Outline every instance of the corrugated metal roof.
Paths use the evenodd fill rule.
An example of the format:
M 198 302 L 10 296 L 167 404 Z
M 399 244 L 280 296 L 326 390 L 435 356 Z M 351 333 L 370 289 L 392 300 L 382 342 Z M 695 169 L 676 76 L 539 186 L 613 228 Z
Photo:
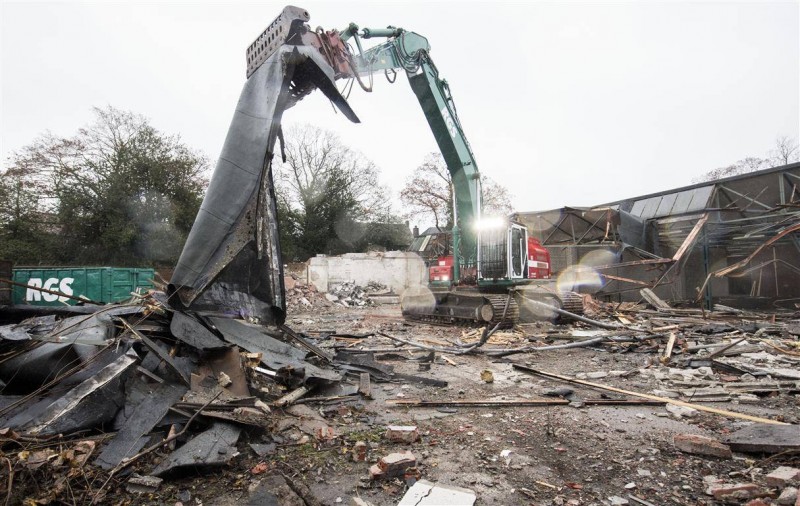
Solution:
M 635 201 L 631 210 L 630 214 L 645 219 L 675 215 L 698 211 L 707 208 L 714 189 L 714 184 L 706 186 L 674 193 L 656 196 Z

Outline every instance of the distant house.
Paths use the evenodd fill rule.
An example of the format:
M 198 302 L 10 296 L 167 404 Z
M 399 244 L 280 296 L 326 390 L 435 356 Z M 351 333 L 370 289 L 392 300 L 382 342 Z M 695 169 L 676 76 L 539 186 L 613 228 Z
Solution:
M 420 234 L 416 232 L 414 238 L 407 250 L 407 251 L 414 252 L 421 256 L 427 264 L 441 256 L 450 255 L 451 241 L 451 231 L 435 227 L 430 227 Z

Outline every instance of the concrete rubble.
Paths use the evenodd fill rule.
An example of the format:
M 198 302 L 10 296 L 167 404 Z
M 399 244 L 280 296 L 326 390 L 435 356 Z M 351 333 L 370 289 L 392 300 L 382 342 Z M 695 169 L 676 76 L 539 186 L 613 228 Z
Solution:
M 82 307 L 14 322 L 6 311 L 0 330 L 0 438 L 13 474 L 0 468 L 0 478 L 12 481 L 11 503 L 32 499 L 42 503 L 62 501 L 70 493 L 104 505 L 121 495 L 152 497 L 155 502 L 277 504 L 437 504 L 438 497 L 449 497 L 447 504 L 497 503 L 502 504 L 796 504 L 799 472 L 795 455 L 800 451 L 797 312 L 707 311 L 588 301 L 587 322 L 568 321 L 527 323 L 493 333 L 483 345 L 458 352 L 481 339 L 483 330 L 404 321 L 396 304 L 348 304 L 362 293 L 348 285 L 338 296 L 352 299 L 346 304 L 333 303 L 298 280 L 286 293 L 301 293 L 311 304 L 295 304 L 285 327 L 261 326 L 236 317 L 173 310 L 156 291 L 128 305 Z
M 426 480 L 420 480 L 413 485 L 406 493 L 397 506 L 435 506 L 439 505 L 462 506 L 473 506 L 476 500 L 476 495 L 472 490 L 445 485 L 438 483 L 433 483 Z

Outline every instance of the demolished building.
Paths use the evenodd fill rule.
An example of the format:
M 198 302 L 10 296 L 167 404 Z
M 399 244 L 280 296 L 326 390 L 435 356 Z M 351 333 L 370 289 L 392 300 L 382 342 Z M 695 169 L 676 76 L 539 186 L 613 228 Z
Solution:
M 708 308 L 714 303 L 743 307 L 788 306 L 800 298 L 800 235 L 797 231 L 800 224 L 800 163 L 795 163 L 586 208 L 567 207 L 543 212 L 525 212 L 514 215 L 550 250 L 553 268 L 563 283 L 608 300 L 639 300 L 639 290 L 650 287 L 665 300 L 703 301 Z

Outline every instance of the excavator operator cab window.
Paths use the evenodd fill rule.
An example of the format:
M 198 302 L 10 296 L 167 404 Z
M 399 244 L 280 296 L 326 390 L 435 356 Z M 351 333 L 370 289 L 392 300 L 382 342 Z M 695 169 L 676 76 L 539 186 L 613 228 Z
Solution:
M 519 279 L 524 277 L 524 267 L 525 259 L 527 254 L 525 229 L 517 225 L 512 225 L 509 236 L 509 249 L 510 253 L 509 266 L 510 277 L 513 279 Z

